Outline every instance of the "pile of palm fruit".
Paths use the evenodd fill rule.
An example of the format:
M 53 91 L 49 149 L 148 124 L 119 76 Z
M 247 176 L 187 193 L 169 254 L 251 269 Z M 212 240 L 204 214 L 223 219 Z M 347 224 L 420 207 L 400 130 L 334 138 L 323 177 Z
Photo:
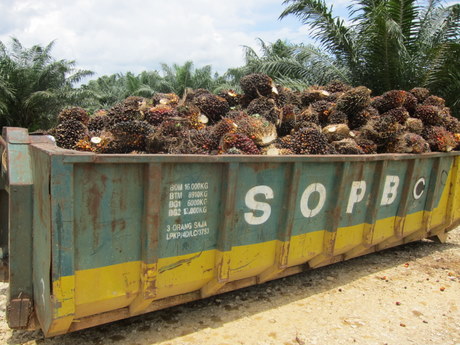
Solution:
M 426 88 L 415 88 L 409 91 L 391 90 L 379 96 L 371 97 L 371 90 L 363 86 L 355 87 L 336 81 L 324 86 L 313 86 L 301 91 L 293 91 L 280 85 L 275 85 L 269 76 L 262 74 L 248 74 L 240 80 L 242 94 L 229 90 L 214 94 L 204 89 L 189 90 L 180 98 L 175 94 L 156 93 L 151 99 L 139 97 L 130 97 L 108 110 L 101 110 L 90 116 L 83 108 L 70 108 L 62 110 L 58 117 L 58 125 L 50 131 L 59 146 L 63 148 L 102 153 L 221 154 L 288 155 L 295 154 L 354 154 L 447 152 L 460 147 L 460 123 L 450 112 L 443 99 L 433 95 Z

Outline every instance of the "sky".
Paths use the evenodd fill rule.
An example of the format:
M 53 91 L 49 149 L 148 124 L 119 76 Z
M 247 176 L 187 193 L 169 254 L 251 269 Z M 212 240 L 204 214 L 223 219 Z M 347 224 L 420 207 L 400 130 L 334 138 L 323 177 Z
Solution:
M 195 67 L 202 67 L 210 64 L 214 71 L 221 73 L 232 67 L 244 65 L 242 45 L 257 47 L 257 37 L 267 42 L 274 42 L 277 38 L 285 39 L 293 43 L 310 43 L 309 30 L 293 16 L 281 20 L 277 19 L 285 7 L 280 0 L 168 0 L 164 1 L 152 0 L 75 0 L 71 1 L 53 0 L 0 0 L 0 41 L 9 46 L 11 36 L 17 38 L 26 48 L 36 44 L 46 45 L 55 39 L 52 55 L 57 59 L 75 60 L 78 68 L 91 70 L 97 73 L 92 78 L 110 74 L 131 72 L 136 73 L 146 70 L 160 70 L 160 63 L 181 64 L 189 60 L 194 62 Z M 347 14 L 346 7 L 351 0 L 328 1 L 328 5 L 334 3 L 334 13 L 343 16 Z

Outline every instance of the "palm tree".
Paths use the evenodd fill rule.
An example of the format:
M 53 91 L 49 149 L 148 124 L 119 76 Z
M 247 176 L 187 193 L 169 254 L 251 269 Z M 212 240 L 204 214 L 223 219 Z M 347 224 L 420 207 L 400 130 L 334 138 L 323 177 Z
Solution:
M 258 41 L 261 53 L 260 56 L 252 47 L 244 46 L 246 64 L 243 68 L 244 73 L 265 73 L 272 77 L 278 83 L 296 89 L 303 89 L 314 84 L 325 84 L 333 80 L 339 79 L 346 82 L 350 82 L 349 70 L 345 67 L 338 64 L 334 58 L 318 48 L 311 45 L 293 44 L 286 41 L 278 40 L 273 43 L 267 43 L 259 38 Z
M 299 18 L 303 24 L 311 26 L 313 36 L 327 53 L 334 57 L 338 65 L 347 67 L 351 74 L 353 83 L 369 86 L 376 93 L 381 93 L 390 89 L 407 89 L 417 86 L 430 86 L 434 93 L 442 94 L 443 90 L 439 88 L 441 74 L 448 75 L 450 71 L 458 71 L 460 58 L 458 54 L 458 47 L 460 43 L 460 4 L 443 7 L 440 0 L 429 0 L 424 5 L 415 0 L 357 0 L 349 7 L 351 23 L 347 24 L 344 20 L 332 14 L 332 7 L 328 7 L 324 0 L 286 0 L 282 3 L 287 6 L 279 18 L 293 15 Z M 453 73 L 447 80 L 459 83 L 458 74 Z
M 35 45 L 30 48 L 24 48 L 17 38 L 13 38 L 11 42 L 11 51 L 0 41 L 0 103 L 3 109 L 1 113 L 1 125 L 18 126 L 33 129 L 48 127 L 52 125 L 59 110 L 66 105 L 76 105 L 84 96 L 80 90 L 74 89 L 73 85 L 93 72 L 75 69 L 75 61 L 56 60 L 50 55 L 55 42 L 52 42 L 45 46 Z
M 221 76 L 217 73 L 212 74 L 212 67 L 209 65 L 199 68 L 194 68 L 194 65 L 192 61 L 187 61 L 182 66 L 174 63 L 171 67 L 165 63 L 161 64 L 162 69 L 163 79 L 159 85 L 158 91 L 163 92 L 173 92 L 180 96 L 183 95 L 184 91 L 188 88 L 196 89 L 200 88 L 204 88 L 209 90 L 215 92 L 223 88 L 230 88 L 235 85 L 231 83 L 231 79 L 225 76 Z

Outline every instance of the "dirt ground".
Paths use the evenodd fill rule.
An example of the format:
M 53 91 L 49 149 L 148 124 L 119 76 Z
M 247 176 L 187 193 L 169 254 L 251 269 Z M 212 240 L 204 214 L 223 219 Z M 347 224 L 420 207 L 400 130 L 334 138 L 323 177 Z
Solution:
M 5 308 L 7 284 L 0 283 L 0 344 L 93 345 L 103 344 L 138 345 L 210 344 L 215 345 L 253 344 L 257 345 L 358 344 L 400 345 L 409 344 L 460 344 L 460 227 L 450 233 L 447 243 L 441 244 L 429 241 L 420 241 L 274 281 L 156 312 L 46 340 L 40 332 L 12 331 L 8 329 L 5 318 Z

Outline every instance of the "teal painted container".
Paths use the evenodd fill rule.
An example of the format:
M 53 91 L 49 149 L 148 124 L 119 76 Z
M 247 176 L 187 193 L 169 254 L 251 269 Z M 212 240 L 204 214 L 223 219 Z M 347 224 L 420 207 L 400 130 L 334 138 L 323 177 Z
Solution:
M 412 155 L 259 156 L 143 155 L 104 155 L 60 149 L 46 136 L 31 136 L 24 128 L 5 128 L 1 139 L 2 165 L 0 180 L 0 237 L 1 257 L 11 286 L 7 319 L 11 328 L 41 328 L 46 336 L 62 334 L 282 277 L 423 238 L 445 239 L 446 233 L 460 223 L 459 152 Z

